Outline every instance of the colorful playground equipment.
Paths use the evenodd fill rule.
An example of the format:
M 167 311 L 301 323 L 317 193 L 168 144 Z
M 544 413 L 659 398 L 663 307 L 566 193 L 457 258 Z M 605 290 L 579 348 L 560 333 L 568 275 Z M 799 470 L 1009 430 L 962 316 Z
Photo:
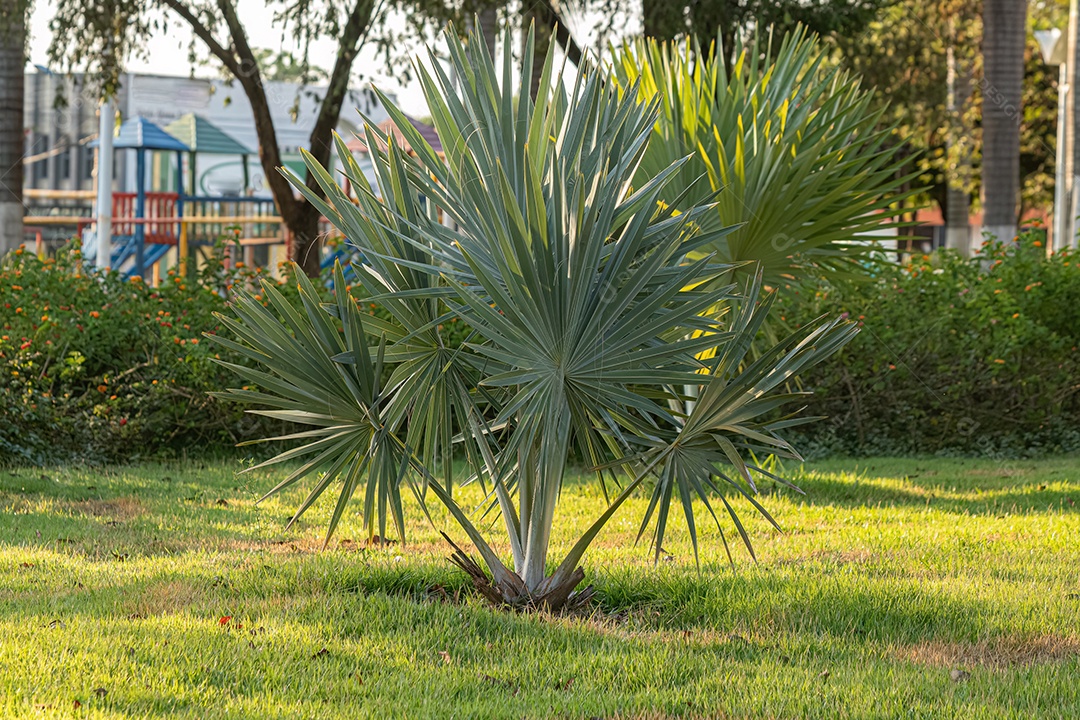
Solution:
M 284 245 L 283 228 L 273 200 L 245 195 L 213 196 L 196 194 L 195 173 L 198 153 L 240 156 L 245 170 L 250 150 L 204 119 L 193 115 L 183 117 L 169 125 L 182 139 L 142 117 L 130 118 L 120 126 L 113 140 L 114 151 L 136 152 L 134 191 L 112 193 L 112 247 L 110 267 L 128 276 L 157 276 L 160 263 L 175 249 L 170 262 L 183 266 L 191 256 L 227 234 L 243 248 L 245 259 L 250 260 L 252 248 L 262 245 Z M 49 214 L 26 217 L 26 225 L 35 235 L 39 252 L 43 252 L 43 230 L 53 227 L 61 236 L 94 239 L 97 224 L 88 204 L 96 194 L 92 191 L 28 190 L 28 197 L 51 204 Z M 185 157 L 191 181 L 185 185 Z M 97 243 L 86 242 L 88 252 L 93 253 Z M 169 189 L 153 189 L 155 184 Z M 99 146 L 96 139 L 89 146 Z
M 275 259 L 285 260 L 288 235 L 272 199 L 250 194 L 248 162 L 253 151 L 198 115 L 188 114 L 163 129 L 143 117 L 133 117 L 122 123 L 113 139 L 113 150 L 136 153 L 134 180 L 126 191 L 111 192 L 112 221 L 110 267 L 128 277 L 137 276 L 158 281 L 163 265 L 186 267 L 222 238 L 229 238 L 228 260 L 276 267 Z M 96 213 L 91 204 L 97 193 L 86 190 L 67 191 L 27 189 L 24 195 L 47 211 L 24 218 L 27 231 L 34 236 L 39 254 L 45 254 L 48 236 L 55 242 L 81 236 L 88 255 L 96 251 Z M 243 183 L 236 194 L 213 194 L 197 175 L 200 155 L 232 156 L 242 163 Z M 333 236 L 327 222 L 325 237 L 329 241 L 322 259 L 323 268 L 340 259 L 346 266 L 359 259 L 343 238 Z M 434 129 L 409 117 L 409 121 L 439 153 L 443 150 Z M 405 137 L 389 120 L 378 126 L 389 138 L 411 152 Z M 364 167 L 368 149 L 358 138 L 347 145 Z M 96 139 L 90 147 L 99 147 Z
M 132 193 L 112 193 L 113 241 L 111 267 L 128 275 L 145 275 L 146 270 L 160 260 L 176 241 L 175 220 L 183 215 L 183 201 L 179 193 L 148 193 L 146 189 L 146 151 L 175 152 L 177 161 L 177 187 L 182 187 L 182 153 L 189 152 L 189 147 L 143 117 L 134 117 L 123 123 L 113 142 L 114 149 L 136 151 L 136 191 Z M 89 145 L 96 148 L 99 142 L 95 140 Z

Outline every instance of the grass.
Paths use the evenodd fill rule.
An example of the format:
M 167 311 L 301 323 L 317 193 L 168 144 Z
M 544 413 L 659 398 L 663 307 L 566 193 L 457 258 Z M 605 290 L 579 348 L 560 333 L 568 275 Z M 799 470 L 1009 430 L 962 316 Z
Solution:
M 469 592 L 433 528 L 410 506 L 410 544 L 368 547 L 355 517 L 347 519 L 326 551 L 319 550 L 329 503 L 320 504 L 289 533 L 282 529 L 302 490 L 255 507 L 254 500 L 279 474 L 235 475 L 236 463 L 142 465 L 97 471 L 74 468 L 0 471 L 0 714 L 9 717 L 321 718 L 326 717 L 851 717 L 1015 718 L 1080 716 L 1080 548 L 1080 468 L 1074 458 L 1037 461 L 905 460 L 832 461 L 793 471 L 808 496 L 766 490 L 764 502 L 787 531 L 778 535 L 757 519 L 748 522 L 760 563 L 736 547 L 732 571 L 714 530 L 706 531 L 699 573 L 683 529 L 675 527 L 660 566 L 651 565 L 647 546 L 632 544 L 644 503 L 636 500 L 618 514 L 586 559 L 587 577 L 599 587 L 599 602 L 591 618 L 522 615 L 491 609 Z M 560 506 L 558 544 L 564 548 L 603 504 L 591 484 L 575 481 Z M 434 523 L 461 538 L 441 513 Z

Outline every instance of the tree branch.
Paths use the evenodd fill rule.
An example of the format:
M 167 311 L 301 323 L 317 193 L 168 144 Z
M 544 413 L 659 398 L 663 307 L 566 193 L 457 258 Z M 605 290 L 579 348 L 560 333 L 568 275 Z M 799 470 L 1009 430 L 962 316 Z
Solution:
M 374 6 L 374 0 L 356 0 L 340 38 L 336 61 L 330 76 L 326 92 L 319 109 L 318 117 L 309 137 L 309 151 L 320 164 L 327 165 L 330 159 L 332 144 L 332 133 L 339 120 L 343 103 L 348 92 L 352 66 L 359 51 L 360 42 L 371 22 Z M 323 196 L 323 191 L 311 173 L 307 173 L 306 185 L 319 196 Z
M 557 42 L 563 50 L 568 60 L 576 67 L 580 67 L 584 52 L 563 20 L 559 11 L 552 0 L 540 0 L 539 4 L 543 15 Z
M 340 39 L 336 61 L 330 76 L 326 93 L 321 104 L 318 117 L 309 138 L 310 144 L 310 152 L 322 163 L 328 162 L 331 148 L 330 136 L 340 117 L 341 110 L 348 88 L 352 65 L 359 51 L 359 42 L 371 22 L 374 0 L 357 0 L 349 16 Z
M 244 28 L 238 17 L 232 0 L 217 0 L 217 4 L 223 15 L 237 60 L 237 68 L 232 72 L 243 88 L 251 105 L 259 144 L 259 158 L 264 171 L 264 180 L 271 190 L 283 219 L 290 230 L 294 230 L 298 204 L 291 185 L 277 170 L 283 164 L 272 116 L 257 60 L 248 42 Z

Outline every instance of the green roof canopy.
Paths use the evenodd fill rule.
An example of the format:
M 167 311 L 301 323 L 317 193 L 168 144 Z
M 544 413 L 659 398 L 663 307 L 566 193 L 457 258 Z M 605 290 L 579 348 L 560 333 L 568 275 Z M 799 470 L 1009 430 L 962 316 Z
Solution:
M 188 146 L 192 152 L 211 154 L 240 155 L 251 155 L 255 152 L 236 140 L 206 119 L 193 113 L 188 113 L 166 126 L 165 130 Z

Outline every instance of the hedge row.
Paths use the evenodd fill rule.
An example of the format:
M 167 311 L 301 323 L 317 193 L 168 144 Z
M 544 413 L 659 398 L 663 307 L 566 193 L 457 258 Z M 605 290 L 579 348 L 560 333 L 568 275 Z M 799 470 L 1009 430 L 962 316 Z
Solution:
M 868 282 L 831 286 L 824 284 L 785 294 L 778 310 L 787 322 L 797 324 L 824 313 L 847 312 L 864 330 L 840 354 L 803 377 L 804 388 L 815 391 L 807 412 L 829 418 L 804 430 L 803 446 L 815 454 L 946 454 L 1021 455 L 1080 450 L 1080 255 L 1068 251 L 1048 256 L 1038 235 L 1022 235 L 1015 244 L 989 243 L 971 260 L 946 251 L 919 257 L 904 267 L 887 266 Z

